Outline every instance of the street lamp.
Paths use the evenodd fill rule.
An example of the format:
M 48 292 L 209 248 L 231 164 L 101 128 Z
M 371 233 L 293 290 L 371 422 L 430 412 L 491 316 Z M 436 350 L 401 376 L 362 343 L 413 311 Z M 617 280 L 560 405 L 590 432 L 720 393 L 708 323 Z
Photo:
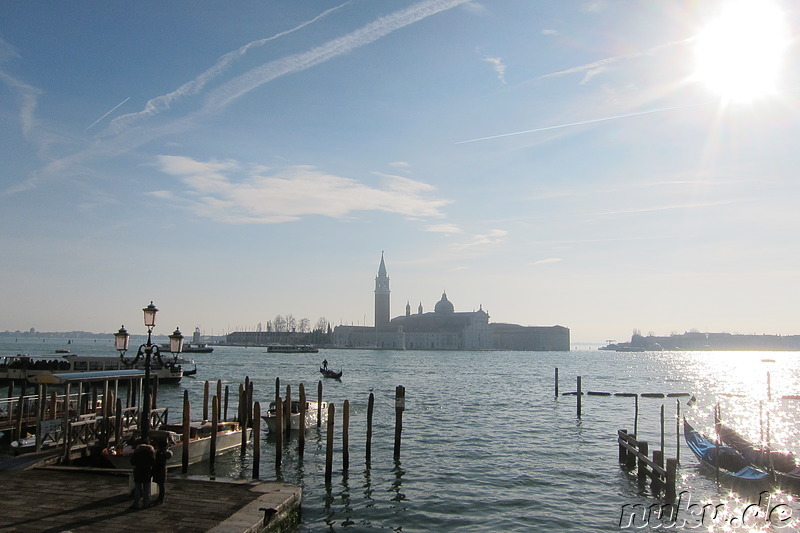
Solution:
M 136 356 L 133 360 L 124 358 L 129 346 L 130 336 L 123 325 L 115 335 L 115 348 L 119 351 L 121 360 L 126 367 L 134 368 L 142 356 L 144 356 L 145 377 L 142 404 L 142 413 L 140 426 L 142 439 L 149 438 L 150 422 L 150 379 L 151 357 L 155 356 L 163 368 L 164 364 L 159 346 L 152 343 L 151 338 L 152 331 L 155 326 L 155 318 L 158 311 L 151 300 L 149 305 L 143 309 L 144 317 L 144 324 L 148 329 L 148 335 L 146 343 L 139 346 Z M 171 336 L 169 334 L 169 350 L 175 356 L 182 351 L 183 343 L 183 336 L 177 327 Z

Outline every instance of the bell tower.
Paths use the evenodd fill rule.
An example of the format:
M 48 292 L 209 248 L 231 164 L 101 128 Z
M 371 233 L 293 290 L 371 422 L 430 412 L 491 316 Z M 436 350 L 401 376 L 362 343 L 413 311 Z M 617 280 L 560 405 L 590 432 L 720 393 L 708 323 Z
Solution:
M 376 330 L 382 330 L 388 327 L 390 320 L 390 298 L 389 279 L 385 265 L 383 253 L 382 251 L 380 264 L 375 284 L 375 326 Z

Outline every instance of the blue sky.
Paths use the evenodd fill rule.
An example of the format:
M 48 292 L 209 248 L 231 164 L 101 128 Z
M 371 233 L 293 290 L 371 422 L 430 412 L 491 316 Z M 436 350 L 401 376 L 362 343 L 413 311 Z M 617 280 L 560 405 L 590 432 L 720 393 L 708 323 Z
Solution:
M 2 295 L 0 330 L 37 330 L 141 331 L 141 308 L 153 300 L 161 310 L 157 332 L 200 327 L 207 335 L 254 328 L 279 314 L 346 324 L 372 324 L 374 279 L 383 250 L 392 284 L 392 316 L 404 313 L 406 302 L 432 310 L 444 290 L 458 311 L 487 310 L 493 322 L 568 326 L 574 343 L 629 339 L 633 328 L 661 335 L 691 330 L 800 335 L 795 318 L 800 283 L 798 182 L 800 123 L 796 5 L 770 2 L 785 37 L 777 48 L 763 50 L 753 14 L 736 31 L 742 47 L 724 46 L 710 62 L 718 66 L 730 59 L 737 77 L 714 84 L 697 64 L 698 44 L 734 1 L 567 1 L 503 0 L 182 2 L 35 2 L 7 0 L 0 5 L 0 202 Z M 734 93 L 754 80 L 770 81 L 748 95 Z M 775 62 L 775 76 L 758 70 Z

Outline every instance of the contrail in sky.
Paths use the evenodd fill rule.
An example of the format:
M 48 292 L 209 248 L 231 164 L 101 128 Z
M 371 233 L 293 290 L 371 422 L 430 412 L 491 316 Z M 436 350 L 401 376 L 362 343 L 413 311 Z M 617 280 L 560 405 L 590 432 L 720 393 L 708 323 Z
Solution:
M 546 131 L 576 126 L 596 123 L 630 117 L 661 112 L 675 110 L 684 109 L 708 104 L 692 104 L 686 105 L 660 108 L 619 115 L 594 119 L 583 121 L 543 127 L 529 130 L 500 134 L 455 142 L 455 144 L 462 144 L 507 137 Z
M 118 104 L 113 108 L 107 112 L 89 126 L 87 127 L 85 131 L 87 131 L 90 129 L 110 114 L 128 101 L 131 97 L 130 96 Z

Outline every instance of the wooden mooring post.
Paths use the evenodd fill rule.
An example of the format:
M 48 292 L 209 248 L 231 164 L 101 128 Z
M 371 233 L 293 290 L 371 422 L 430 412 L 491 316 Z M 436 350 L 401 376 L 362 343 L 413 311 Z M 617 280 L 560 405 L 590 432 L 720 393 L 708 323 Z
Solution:
M 323 389 L 322 381 L 319 379 L 317 390 L 317 427 L 319 428 L 321 425 L 321 416 Z
M 400 449 L 402 429 L 403 412 L 405 408 L 405 390 L 404 386 L 400 385 L 396 387 L 396 398 L 395 402 L 396 420 L 394 446 L 394 460 L 398 461 L 400 457 Z
M 188 390 L 184 390 L 183 407 L 183 434 L 182 439 L 183 443 L 182 450 L 182 473 L 186 474 L 188 470 L 189 460 L 189 451 L 190 441 L 189 437 L 191 428 L 191 410 L 188 392 Z
M 306 404 L 307 402 L 304 384 L 300 382 L 298 391 L 300 406 L 299 426 L 298 443 L 298 456 L 302 459 L 304 453 L 306 432 L 305 420 L 307 412 L 307 408 Z
M 275 422 L 278 429 L 275 433 L 276 443 L 275 470 L 279 470 L 281 465 L 282 460 L 283 438 L 283 432 L 281 429 L 283 426 L 283 404 L 282 399 L 279 395 L 275 401 L 275 406 L 276 418 Z
M 290 435 L 291 431 L 291 389 L 290 385 L 286 385 L 286 390 L 284 402 L 284 429 L 287 439 Z
M 260 455 L 260 433 L 261 413 L 260 402 L 254 402 L 253 425 L 253 479 L 259 479 Z
M 350 409 L 350 404 L 349 400 L 344 400 L 342 412 L 343 417 L 342 428 L 342 467 L 345 472 L 349 470 L 349 431 Z
M 582 410 L 582 377 L 577 375 L 577 384 L 576 382 L 577 390 L 577 401 L 576 405 L 577 413 L 577 418 L 581 418 Z
M 223 401 L 222 392 L 222 381 L 217 379 L 216 389 L 216 393 L 218 400 L 218 414 L 217 418 L 219 422 L 223 420 L 222 413 L 222 399 Z
M 654 450 L 652 459 L 648 457 L 648 443 L 644 441 L 637 441 L 635 434 L 629 434 L 624 428 L 618 431 L 619 462 L 629 470 L 636 466 L 638 479 L 650 478 L 654 492 L 660 491 L 663 486 L 665 490 L 665 499 L 670 502 L 674 500 L 676 493 L 676 476 L 677 460 L 673 458 L 667 459 L 665 468 L 662 450 Z
M 229 386 L 225 384 L 224 395 L 224 420 L 228 422 L 228 418 L 229 396 Z
M 559 395 L 559 371 L 558 367 L 555 367 L 554 385 L 555 391 L 555 398 L 557 399 Z
M 205 380 L 204 384 L 203 401 L 203 406 L 202 417 L 203 421 L 209 420 L 208 401 L 209 403 L 209 382 Z
M 371 461 L 371 449 L 372 437 L 373 425 L 374 403 L 374 393 L 371 392 L 368 399 L 367 420 L 366 449 L 366 464 L 369 468 Z
M 333 402 L 328 405 L 327 431 L 326 436 L 326 456 L 325 479 L 325 484 L 330 484 L 332 475 L 332 466 L 334 438 L 334 422 L 335 408 Z
M 246 448 L 248 440 L 248 428 L 252 427 L 253 400 L 254 392 L 254 386 L 253 382 L 249 380 L 249 376 L 245 378 L 245 383 L 242 388 L 242 393 L 243 397 L 239 400 L 243 402 L 242 407 L 242 413 L 243 415 L 240 424 L 242 440 L 241 439 L 240 454 L 243 457 L 246 453 Z
M 219 406 L 219 397 L 215 395 L 212 399 L 212 407 L 211 420 L 212 424 L 210 444 L 210 455 L 209 459 L 211 465 L 214 465 L 216 457 L 217 445 L 218 420 Z M 244 430 L 246 433 L 246 428 Z

